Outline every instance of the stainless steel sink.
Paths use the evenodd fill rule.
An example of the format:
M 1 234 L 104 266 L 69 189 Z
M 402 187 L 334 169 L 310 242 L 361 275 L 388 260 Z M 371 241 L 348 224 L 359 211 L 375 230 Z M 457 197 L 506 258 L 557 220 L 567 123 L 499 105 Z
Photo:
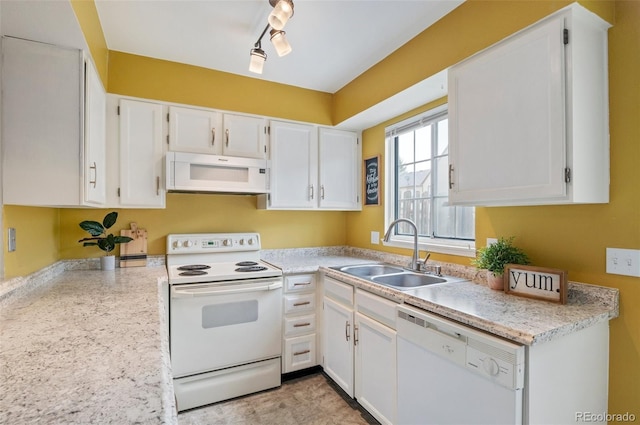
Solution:
M 372 264 L 362 264 L 345 266 L 331 267 L 331 268 L 350 275 L 365 279 L 371 282 L 383 285 L 400 290 L 409 290 L 428 286 L 430 285 L 465 280 L 462 278 L 447 276 L 439 276 L 414 272 L 401 267 L 382 263 L 376 263 Z
M 401 273 L 405 270 L 399 267 L 396 267 L 383 264 L 370 264 L 366 265 L 361 265 L 349 266 L 341 267 L 339 270 L 346 273 L 357 276 L 362 277 L 370 277 L 388 274 L 397 273 Z
M 417 274 L 413 273 L 403 273 L 399 274 L 394 274 L 374 276 L 371 279 L 372 281 L 400 289 L 410 289 L 434 284 L 447 282 L 447 279 L 442 278 L 430 275 Z

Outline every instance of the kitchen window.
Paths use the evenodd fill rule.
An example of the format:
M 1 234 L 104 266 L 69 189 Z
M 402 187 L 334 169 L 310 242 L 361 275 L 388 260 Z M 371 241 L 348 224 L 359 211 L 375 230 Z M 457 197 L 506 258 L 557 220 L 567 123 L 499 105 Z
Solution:
M 444 105 L 417 116 L 396 124 L 386 129 L 386 202 L 385 223 L 387 227 L 394 219 L 407 218 L 416 223 L 419 235 L 419 245 L 421 250 L 458 255 L 475 256 L 475 207 L 448 206 L 448 123 L 447 106 Z M 391 239 L 386 245 L 405 247 L 413 247 L 413 229 L 405 223 L 401 223 L 394 227 Z

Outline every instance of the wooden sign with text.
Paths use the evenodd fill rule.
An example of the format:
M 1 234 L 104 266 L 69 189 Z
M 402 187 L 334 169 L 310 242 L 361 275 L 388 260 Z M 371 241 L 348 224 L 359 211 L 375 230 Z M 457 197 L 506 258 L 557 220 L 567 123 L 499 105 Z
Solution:
M 556 302 L 562 304 L 566 304 L 567 300 L 567 272 L 563 270 L 531 266 L 509 264 L 505 266 L 504 280 L 505 288 L 504 286 L 505 293 L 526 297 Z

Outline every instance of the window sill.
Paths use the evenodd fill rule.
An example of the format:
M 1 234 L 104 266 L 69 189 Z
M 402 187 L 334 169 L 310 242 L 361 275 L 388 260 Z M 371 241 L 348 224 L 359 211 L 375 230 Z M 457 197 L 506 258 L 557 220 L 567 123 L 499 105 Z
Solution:
M 468 257 L 476 257 L 475 241 L 458 241 L 443 239 L 430 239 L 420 238 L 418 242 L 418 247 L 420 251 L 453 255 Z M 384 246 L 398 247 L 399 248 L 413 249 L 413 237 L 392 237 L 389 242 L 383 242 Z

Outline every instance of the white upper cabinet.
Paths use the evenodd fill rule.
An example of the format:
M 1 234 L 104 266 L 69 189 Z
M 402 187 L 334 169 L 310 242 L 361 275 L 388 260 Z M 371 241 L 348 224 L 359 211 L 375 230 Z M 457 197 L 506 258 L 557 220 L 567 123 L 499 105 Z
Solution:
M 221 155 L 224 138 L 222 132 L 222 114 L 213 110 L 189 108 L 174 106 L 169 106 L 168 120 L 169 124 L 169 150 L 178 152 L 207 153 Z
M 267 123 L 266 118 L 243 115 L 229 114 L 209 109 L 184 107 L 170 105 L 168 114 L 169 130 L 169 136 L 168 141 L 169 151 L 208 154 L 265 159 L 267 155 L 266 141 Z
M 115 101 L 119 103 L 118 113 L 119 117 L 118 140 L 116 144 L 119 148 L 118 160 L 119 168 L 117 172 L 118 177 L 114 181 L 118 188 L 119 200 L 117 206 L 122 207 L 145 208 L 165 208 L 165 195 L 163 174 L 163 157 L 164 153 L 163 132 L 163 105 L 155 103 L 128 99 L 120 99 Z
M 68 206 L 101 205 L 104 201 L 104 113 L 104 91 L 89 59 L 85 59 L 83 51 L 4 36 L 2 40 L 3 60 L 2 91 L 3 194 L 5 204 L 44 206 Z
M 577 4 L 573 4 L 452 67 L 449 71 L 449 125 L 450 135 L 449 203 L 459 205 L 534 205 L 570 203 L 608 203 L 609 170 L 607 31 L 609 24 Z
M 361 171 L 360 167 L 361 157 L 361 147 L 356 133 L 327 128 L 320 128 L 319 141 L 319 182 L 320 186 L 319 201 L 320 208 L 333 209 L 356 210 L 361 209 L 360 188 Z
M 270 207 L 288 209 L 307 209 L 314 208 L 317 204 L 316 198 L 317 194 L 317 151 L 318 147 L 317 126 L 277 121 L 270 121 L 271 146 L 270 191 Z
M 326 128 L 319 128 L 313 125 L 278 121 L 270 121 L 270 194 L 258 196 L 258 207 L 272 209 L 310 209 L 355 210 L 361 209 L 360 190 L 360 172 L 361 146 L 356 133 Z
M 223 118 L 224 134 L 223 155 L 230 156 L 236 156 L 263 159 L 267 157 L 266 150 L 266 131 L 267 122 L 265 118 L 230 114 L 224 114 Z

